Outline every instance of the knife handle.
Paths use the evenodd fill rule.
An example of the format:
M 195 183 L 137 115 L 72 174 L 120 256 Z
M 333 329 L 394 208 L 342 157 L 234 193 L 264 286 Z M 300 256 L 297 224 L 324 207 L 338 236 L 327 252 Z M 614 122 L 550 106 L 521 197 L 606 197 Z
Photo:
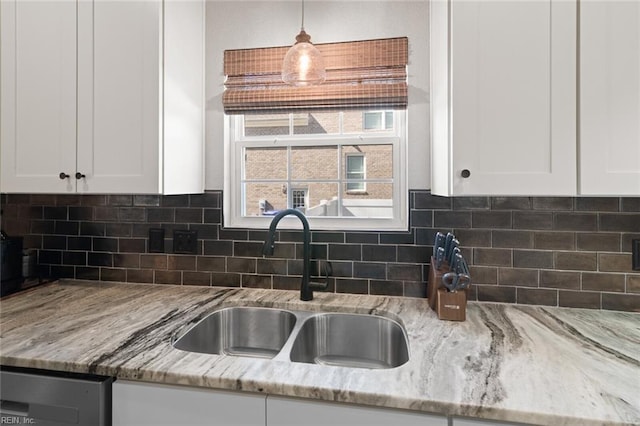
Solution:
M 434 242 L 434 246 L 433 251 L 434 249 L 434 255 L 439 247 L 443 247 L 445 242 L 445 235 L 438 231 L 435 235 Z
M 464 257 L 462 257 L 461 262 L 462 270 L 463 273 L 470 276 L 470 273 L 468 265 Z
M 445 254 L 444 248 L 443 247 L 439 247 L 436 252 L 436 269 L 440 269 L 444 260 Z
M 454 234 L 448 232 L 445 238 L 444 251 L 445 249 L 445 256 L 447 256 L 449 255 L 451 243 L 454 238 L 455 238 Z
M 451 244 L 449 249 L 449 253 L 445 255 L 450 266 L 452 265 L 455 258 L 455 255 L 460 252 L 458 240 L 454 239 Z

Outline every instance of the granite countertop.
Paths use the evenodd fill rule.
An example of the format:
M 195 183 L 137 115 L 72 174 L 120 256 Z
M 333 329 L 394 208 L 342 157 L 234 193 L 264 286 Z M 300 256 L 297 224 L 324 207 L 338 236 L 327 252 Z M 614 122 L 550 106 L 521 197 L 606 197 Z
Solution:
M 127 284 L 63 280 L 2 299 L 0 306 L 0 364 L 6 365 L 101 374 L 126 379 L 304 397 L 463 416 L 550 425 L 640 425 L 640 315 L 633 313 L 470 302 L 465 323 L 439 321 L 424 299 L 316 293 L 313 302 L 300 302 L 298 292 L 286 291 Z M 396 319 L 405 326 L 409 339 L 410 361 L 399 367 L 382 371 L 184 352 L 171 347 L 172 338 L 217 308 L 240 305 L 275 307 L 300 310 L 372 313 Z

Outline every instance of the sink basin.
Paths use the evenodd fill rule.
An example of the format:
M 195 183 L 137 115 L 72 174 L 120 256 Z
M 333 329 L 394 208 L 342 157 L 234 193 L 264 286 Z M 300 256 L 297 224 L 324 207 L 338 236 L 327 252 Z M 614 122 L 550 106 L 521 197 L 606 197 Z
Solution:
M 324 313 L 309 317 L 302 325 L 293 344 L 290 354 L 291 361 L 326 365 L 365 368 L 391 368 L 399 366 L 407 362 L 409 358 L 407 338 L 403 328 L 399 323 L 387 318 L 370 315 L 331 313 Z
M 175 348 L 186 351 L 212 354 L 257 357 L 285 361 L 344 367 L 378 369 L 399 367 L 409 360 L 408 340 L 404 329 L 398 322 L 381 316 L 341 313 L 319 313 L 255 307 L 232 307 L 218 310 L 207 316 L 172 343 Z
M 221 354 L 269 358 L 275 357 L 280 351 L 289 337 L 296 323 L 296 316 L 291 312 L 278 309 L 250 307 L 233 307 L 219 310 L 212 313 L 199 322 L 173 343 L 174 347 L 185 351 L 214 354 Z

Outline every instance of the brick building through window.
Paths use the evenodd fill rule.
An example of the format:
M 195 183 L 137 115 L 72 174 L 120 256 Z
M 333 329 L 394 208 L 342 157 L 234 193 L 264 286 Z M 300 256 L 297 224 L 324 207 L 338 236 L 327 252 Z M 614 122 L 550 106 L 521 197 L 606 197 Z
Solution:
M 287 208 L 300 208 L 308 216 L 339 216 L 388 217 L 392 215 L 393 189 L 393 142 L 382 143 L 375 136 L 388 135 L 394 128 L 393 111 L 347 111 L 292 114 L 249 115 L 244 117 L 244 135 L 249 140 L 270 140 L 271 146 L 248 146 L 244 149 L 243 186 L 244 216 L 270 215 Z M 287 146 L 277 146 L 280 139 L 288 141 Z M 299 143 L 292 143 L 292 139 L 296 139 Z

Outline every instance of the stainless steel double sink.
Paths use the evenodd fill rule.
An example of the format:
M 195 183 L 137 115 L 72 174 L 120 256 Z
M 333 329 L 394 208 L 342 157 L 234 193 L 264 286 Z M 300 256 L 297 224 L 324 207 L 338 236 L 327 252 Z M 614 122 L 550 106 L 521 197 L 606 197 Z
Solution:
M 334 366 L 377 369 L 398 367 L 408 361 L 409 355 L 407 335 L 402 325 L 391 319 L 375 315 L 326 312 L 317 313 L 313 312 L 257 307 L 231 307 L 218 310 L 210 314 L 181 335 L 177 336 L 172 343 L 175 348 L 186 351 L 212 354 L 255 357 Z

